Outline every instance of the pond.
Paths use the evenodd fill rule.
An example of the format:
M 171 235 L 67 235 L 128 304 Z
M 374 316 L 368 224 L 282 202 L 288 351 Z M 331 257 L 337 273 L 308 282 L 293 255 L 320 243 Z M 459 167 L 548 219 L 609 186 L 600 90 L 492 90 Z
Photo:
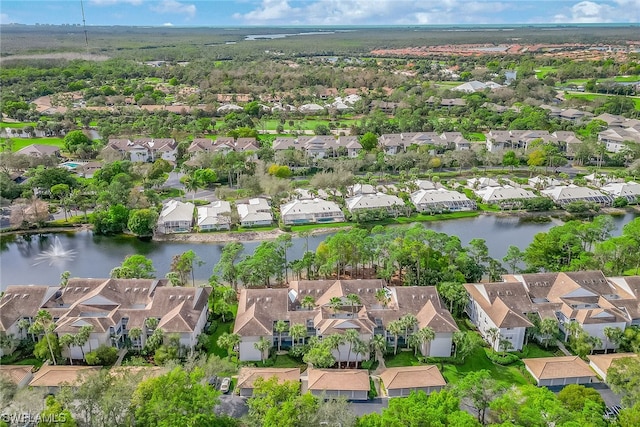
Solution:
M 220 243 L 145 242 L 129 237 L 110 237 L 96 236 L 89 230 L 73 233 L 65 233 L 19 236 L 12 240 L 5 238 L 0 251 L 0 290 L 11 284 L 59 284 L 60 273 L 68 269 L 73 277 L 90 277 L 97 278 L 108 277 L 112 268 L 119 266 L 126 255 L 141 254 L 151 259 L 156 270 L 157 277 L 163 277 L 168 272 L 173 256 L 192 249 L 204 262 L 195 269 L 196 280 L 205 281 L 212 273 L 212 269 L 218 261 L 224 244 Z M 477 217 L 424 223 L 425 227 L 451 235 L 457 235 L 465 246 L 473 238 L 485 239 L 491 256 L 501 260 L 510 245 L 515 245 L 523 249 L 529 245 L 536 233 L 543 232 L 561 223 L 557 221 L 540 223 L 524 221 L 516 217 L 502 217 L 491 215 L 481 215 Z M 305 238 L 294 238 L 287 258 L 291 260 L 298 258 L 304 253 L 307 242 Z M 634 218 L 634 213 L 614 217 L 616 228 L 615 234 L 619 234 L 623 226 Z M 313 250 L 326 238 L 327 234 L 308 237 L 308 250 Z M 243 242 L 246 253 L 251 253 L 260 242 Z M 66 251 L 61 256 L 55 251 Z

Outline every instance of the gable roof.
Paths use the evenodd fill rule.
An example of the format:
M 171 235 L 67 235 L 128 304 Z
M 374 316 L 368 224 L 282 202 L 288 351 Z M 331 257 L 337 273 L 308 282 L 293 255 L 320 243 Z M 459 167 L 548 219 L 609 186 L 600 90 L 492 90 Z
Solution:
M 5 377 L 15 384 L 19 384 L 32 375 L 33 365 L 0 365 L 0 375 Z
M 267 380 L 273 377 L 277 378 L 279 385 L 287 381 L 293 381 L 298 382 L 300 379 L 300 368 L 260 368 L 242 367 L 239 372 L 237 386 L 239 388 L 253 388 L 256 380 L 260 378 Z
M 322 391 L 332 390 L 351 391 L 368 391 L 370 388 L 369 375 L 367 370 L 347 369 L 335 370 L 310 368 L 307 370 L 308 378 L 308 390 L 313 391 L 313 390 Z
M 97 366 L 65 366 L 50 365 L 46 366 L 42 366 L 38 372 L 34 376 L 29 385 L 32 387 L 59 387 L 65 384 L 72 385 L 82 380 L 83 376 L 92 373 L 96 373 L 103 367 Z
M 525 365 L 537 380 L 554 379 L 585 377 L 595 376 L 595 374 L 584 361 L 577 356 L 567 356 L 563 357 L 553 357 L 526 359 L 522 359 Z
M 425 365 L 423 366 L 411 366 L 392 368 L 388 368 L 380 374 L 380 378 L 383 382 L 386 390 L 409 388 L 436 387 L 439 386 L 445 386 L 446 382 L 439 370 L 435 365 Z
M 625 358 L 636 358 L 640 356 L 635 353 L 610 353 L 608 354 L 596 354 L 588 356 L 591 365 L 597 368 L 606 375 L 611 365 L 615 360 Z

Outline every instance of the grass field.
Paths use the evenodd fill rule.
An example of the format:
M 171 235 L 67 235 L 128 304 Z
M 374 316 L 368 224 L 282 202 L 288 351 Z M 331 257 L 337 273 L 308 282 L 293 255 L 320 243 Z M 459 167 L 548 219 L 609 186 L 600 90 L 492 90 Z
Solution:
M 299 225 L 291 226 L 291 231 L 296 232 L 301 232 L 319 229 L 328 228 L 339 228 L 352 226 L 355 224 L 349 223 L 328 223 L 326 224 L 313 224 Z
M 566 99 L 583 99 L 591 102 L 597 99 L 605 99 L 609 96 L 614 96 L 612 95 L 601 94 L 587 93 L 578 93 L 573 92 L 569 93 L 566 93 L 565 96 Z M 640 97 L 629 97 L 634 101 L 635 109 L 640 111 Z
M 12 144 L 12 151 L 17 151 L 25 147 L 33 144 L 37 144 L 54 146 L 63 148 L 64 142 L 62 138 L 9 138 Z
M 228 357 L 228 352 L 226 348 L 222 348 L 217 345 L 217 340 L 219 336 L 226 332 L 229 333 L 232 331 L 233 325 L 233 320 L 228 322 L 222 323 L 218 323 L 216 329 L 210 336 L 208 341 L 206 345 L 207 354 L 214 354 L 222 358 Z
M 398 349 L 397 355 L 394 356 L 393 354 L 385 356 L 385 363 L 386 367 L 394 367 L 413 366 L 417 366 L 422 365 L 415 356 L 413 350 L 409 351 L 402 351 L 402 349 Z
M 537 79 L 544 79 L 547 75 L 548 74 L 552 72 L 554 72 L 558 69 L 556 67 L 548 66 L 542 66 L 544 67 L 540 67 L 535 70 Z
M 0 128 L 22 128 L 28 126 L 36 127 L 34 126 L 38 125 L 34 122 L 0 122 Z
M 528 380 L 519 368 L 523 366 L 523 362 L 518 362 L 508 366 L 504 366 L 496 365 L 488 359 L 485 349 L 481 347 L 477 349 L 465 359 L 465 362 L 461 365 L 443 364 L 442 373 L 448 384 L 455 383 L 465 376 L 467 373 L 482 370 L 486 370 L 490 372 L 492 378 L 509 385 L 515 384 L 520 385 L 529 384 Z

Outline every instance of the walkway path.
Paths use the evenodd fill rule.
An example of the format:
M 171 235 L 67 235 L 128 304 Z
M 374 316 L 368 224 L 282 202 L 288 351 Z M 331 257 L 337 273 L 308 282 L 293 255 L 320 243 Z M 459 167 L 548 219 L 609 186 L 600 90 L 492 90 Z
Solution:
M 116 362 L 115 362 L 113 366 L 118 367 L 116 366 L 121 366 L 121 364 L 128 351 L 128 349 L 124 348 L 118 351 L 118 358 Z
M 560 340 L 556 340 L 556 344 L 561 351 L 567 356 L 572 356 L 572 355 L 565 346 Z

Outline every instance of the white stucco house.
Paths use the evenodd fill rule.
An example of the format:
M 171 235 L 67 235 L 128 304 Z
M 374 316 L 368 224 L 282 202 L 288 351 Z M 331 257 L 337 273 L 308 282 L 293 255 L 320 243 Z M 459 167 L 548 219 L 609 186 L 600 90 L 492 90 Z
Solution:
M 231 209 L 230 202 L 219 200 L 208 205 L 197 207 L 197 225 L 200 231 L 230 230 L 231 222 Z
M 316 223 L 343 222 L 345 219 L 342 211 L 337 203 L 316 198 L 312 199 L 299 199 L 293 200 L 281 206 L 281 219 L 285 225 Z
M 237 203 L 236 207 L 240 218 L 240 225 L 243 227 L 268 226 L 272 224 L 273 218 L 271 207 L 267 199 L 263 198 L 253 198 L 244 203 Z
M 164 203 L 163 208 L 159 216 L 156 229 L 158 233 L 166 234 L 170 233 L 187 232 L 191 231 L 194 220 L 194 212 L 195 204 L 188 202 L 185 203 L 177 200 L 170 200 Z

